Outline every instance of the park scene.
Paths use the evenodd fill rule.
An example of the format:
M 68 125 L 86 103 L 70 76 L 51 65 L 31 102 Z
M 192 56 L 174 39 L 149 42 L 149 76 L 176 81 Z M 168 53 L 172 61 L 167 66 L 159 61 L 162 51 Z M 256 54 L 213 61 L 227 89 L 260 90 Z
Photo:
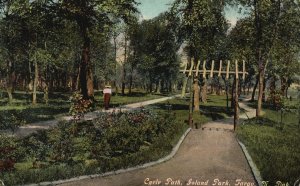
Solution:
M 124 186 L 185 185 L 241 186 L 300 186 L 300 0 L 294 0 L 11 0 L 0 0 L 0 186 L 19 185 L 77 185 Z

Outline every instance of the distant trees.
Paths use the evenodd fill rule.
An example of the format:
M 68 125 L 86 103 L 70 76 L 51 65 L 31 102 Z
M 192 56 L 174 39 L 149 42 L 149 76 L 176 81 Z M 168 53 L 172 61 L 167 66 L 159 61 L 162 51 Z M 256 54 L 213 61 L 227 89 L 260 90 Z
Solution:
M 187 52 L 189 57 L 195 60 L 190 62 L 197 64 L 198 60 L 205 60 L 218 59 L 220 58 L 221 42 L 226 36 L 228 25 L 225 18 L 223 13 L 225 4 L 225 2 L 221 1 L 199 0 L 176 0 L 170 12 L 180 18 L 181 23 L 180 32 L 181 37 L 187 42 Z M 202 101 L 206 103 L 206 99 L 207 83 L 206 78 L 195 77 L 194 82 L 194 86 L 195 94 L 194 106 L 196 111 L 199 111 L 199 78 L 201 81 L 201 92 Z
M 1 81 L 7 91 L 10 103 L 13 99 L 13 92 L 16 86 L 24 90 L 32 91 L 32 103 L 36 105 L 37 99 L 37 90 L 43 90 L 46 104 L 49 92 L 54 88 L 80 90 L 85 99 L 93 99 L 94 93 L 94 84 L 104 76 L 108 76 L 110 69 L 104 71 L 108 73 L 99 74 L 100 67 L 109 67 L 109 61 L 115 61 L 114 56 L 110 55 L 112 47 L 109 34 L 111 30 L 111 26 L 115 23 L 114 20 L 120 20 L 126 22 L 130 20 L 130 12 L 137 12 L 135 0 L 124 1 L 120 2 L 116 0 L 94 1 L 93 0 L 87 1 L 80 0 L 68 1 L 63 0 L 53 1 L 42 1 L 38 0 L 30 1 L 26 0 L 22 1 L 4 1 L 0 2 L 1 13 L 0 20 L 0 27 L 1 31 L 0 38 L 0 53 Z
M 299 26 L 300 22 L 299 15 L 299 11 L 300 5 L 298 1 L 279 0 L 269 1 L 262 1 L 254 0 L 250 1 L 236 0 L 241 4 L 246 6 L 250 13 L 248 17 L 238 22 L 237 25 L 229 35 L 234 41 L 234 51 L 245 56 L 255 63 L 247 64 L 252 66 L 252 72 L 257 71 L 257 79 L 259 94 L 258 92 L 257 116 L 261 116 L 262 102 L 264 100 L 266 84 L 267 79 L 271 79 L 271 89 L 275 90 L 276 74 L 280 77 L 281 83 L 281 91 L 285 92 L 288 80 L 296 73 L 292 70 L 299 68 L 299 37 L 300 31 Z M 254 87 L 253 96 L 255 92 L 255 88 Z
M 186 52 L 193 63 L 206 60 L 210 61 L 228 58 L 237 59 L 246 59 L 247 70 L 250 74 L 243 84 L 244 88 L 257 85 L 259 90 L 257 115 L 261 115 L 261 103 L 264 99 L 264 92 L 270 80 L 271 90 L 276 90 L 276 81 L 281 81 L 280 92 L 284 95 L 299 67 L 300 20 L 299 1 L 279 0 L 266 1 L 250 0 L 230 0 L 222 1 L 200 0 L 175 0 L 169 11 L 149 20 L 139 20 L 135 0 L 120 1 L 116 0 L 105 0 L 101 1 L 91 0 L 59 0 L 55 1 L 47 0 L 27 0 L 15 1 L 1 0 L 0 5 L 0 85 L 7 93 L 9 102 L 13 101 L 13 94 L 16 89 L 25 90 L 32 95 L 32 104 L 37 104 L 37 92 L 42 91 L 44 95 L 44 102 L 48 103 L 48 94 L 57 90 L 79 90 L 85 99 L 93 99 L 94 93 L 94 88 L 98 88 L 105 83 L 112 82 L 116 88 L 121 87 L 124 95 L 126 86 L 131 94 L 133 88 L 139 86 L 144 88 L 149 92 L 172 91 L 178 85 L 180 60 L 177 52 L 184 42 Z M 224 6 L 235 3 L 244 6 L 249 14 L 237 22 L 236 26 L 230 31 L 224 15 Z M 193 80 L 195 91 L 194 109 L 199 111 L 199 98 L 205 103 L 208 80 L 204 77 L 197 77 Z M 215 78 L 211 83 L 213 88 L 218 90 L 221 86 L 219 79 Z M 118 53 L 119 49 L 124 51 L 123 59 Z M 251 79 L 256 79 L 258 83 L 253 83 Z M 205 65 L 210 69 L 210 62 Z M 122 68 L 122 73 L 119 73 L 118 68 Z
M 180 46 L 176 39 L 176 36 L 171 25 L 171 22 L 166 14 L 162 14 L 157 17 L 153 19 L 149 20 L 143 20 L 140 24 L 132 25 L 129 29 L 130 50 L 130 54 L 128 60 L 131 66 L 130 87 L 130 91 L 132 84 L 132 74 L 135 68 L 140 75 L 140 77 L 146 83 L 147 89 L 150 92 L 154 91 L 158 93 L 161 89 L 169 92 L 172 91 L 172 87 L 177 85 L 177 76 L 179 73 L 179 59 L 177 53 Z

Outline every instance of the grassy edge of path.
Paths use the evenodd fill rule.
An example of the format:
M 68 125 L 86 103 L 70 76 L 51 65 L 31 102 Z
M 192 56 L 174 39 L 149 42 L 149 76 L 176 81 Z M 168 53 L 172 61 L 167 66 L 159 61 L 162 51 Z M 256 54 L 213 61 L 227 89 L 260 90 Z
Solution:
M 284 114 L 283 124 L 280 124 L 280 112 L 274 110 L 269 107 L 264 108 L 265 113 L 264 116 L 258 119 L 254 118 L 245 122 L 245 125 L 238 126 L 237 136 L 245 145 L 254 161 L 260 171 L 264 181 L 269 181 L 269 185 L 276 185 L 276 182 L 284 184 L 294 185 L 295 181 L 300 178 L 300 150 L 299 146 L 300 136 L 300 129 L 297 125 L 298 121 L 297 114 L 288 112 Z

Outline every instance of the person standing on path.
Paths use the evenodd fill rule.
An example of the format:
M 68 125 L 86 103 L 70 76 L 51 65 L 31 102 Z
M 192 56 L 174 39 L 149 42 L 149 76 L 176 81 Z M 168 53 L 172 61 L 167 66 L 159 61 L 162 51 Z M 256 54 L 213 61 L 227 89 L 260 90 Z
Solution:
M 104 101 L 105 110 L 108 110 L 109 108 L 110 98 L 112 93 L 111 86 L 107 85 L 106 85 L 103 91 L 103 95 Z

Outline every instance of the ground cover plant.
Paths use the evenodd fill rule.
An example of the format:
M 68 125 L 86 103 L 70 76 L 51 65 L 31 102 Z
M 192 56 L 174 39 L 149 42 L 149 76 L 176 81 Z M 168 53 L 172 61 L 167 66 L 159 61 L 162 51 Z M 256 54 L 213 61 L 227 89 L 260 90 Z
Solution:
M 300 136 L 299 117 L 296 108 L 299 108 L 296 104 L 298 100 L 285 100 L 285 106 L 283 109 L 283 118 L 281 124 L 281 109 L 277 110 L 273 107 L 266 104 L 264 109 L 265 113 L 263 117 L 251 119 L 245 122 L 245 124 L 239 127 L 237 133 L 239 139 L 245 144 L 262 175 L 263 180 L 270 181 L 269 185 L 275 185 L 277 181 L 281 181 L 283 183 L 289 183 L 289 185 L 293 185 L 296 180 L 300 178 L 300 150 L 299 146 Z
M 92 122 L 83 122 L 71 123 L 63 122 L 53 129 L 36 133 L 19 140 L 12 137 L 1 135 L 1 144 L 0 148 L 2 152 L 10 150 L 5 157 L 1 157 L 2 167 L 0 176 L 6 185 L 12 185 L 55 180 L 68 178 L 85 174 L 100 173 L 136 165 L 155 160 L 169 153 L 177 137 L 181 135 L 186 127 L 184 124 L 176 122 L 173 113 L 168 112 L 162 113 L 143 109 L 135 111 L 122 113 L 103 113 L 99 114 L 99 118 Z M 10 143 L 3 143 L 6 141 L 10 141 Z

